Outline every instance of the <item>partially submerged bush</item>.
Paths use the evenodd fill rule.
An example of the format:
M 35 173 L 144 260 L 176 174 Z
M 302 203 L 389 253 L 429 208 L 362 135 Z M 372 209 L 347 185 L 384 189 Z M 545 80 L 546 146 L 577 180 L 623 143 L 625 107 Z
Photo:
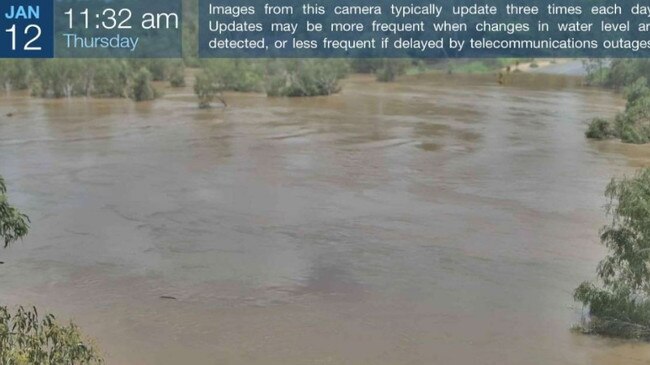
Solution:
M 609 201 L 607 212 L 612 218 L 612 222 L 601 230 L 601 241 L 609 250 L 609 254 L 600 262 L 597 272 L 601 285 L 586 282 L 581 284 L 574 293 L 574 297 L 589 309 L 589 320 L 584 323 L 583 331 L 588 332 L 623 337 L 650 339 L 650 169 L 644 169 L 631 178 L 611 181 L 606 190 Z
M 591 121 L 585 134 L 587 138 L 594 139 L 608 139 L 614 137 L 614 132 L 611 125 L 609 121 L 601 118 L 596 118 Z
M 130 82 L 129 89 L 129 98 L 139 102 L 140 101 L 145 101 L 152 100 L 156 98 L 156 92 L 152 85 L 152 76 L 147 68 L 143 67 L 135 73 L 134 73 Z
M 615 137 L 620 138 L 623 142 L 628 143 L 642 144 L 650 142 L 650 89 L 645 78 L 641 78 L 626 88 L 625 93 L 627 100 L 626 110 L 616 116 L 613 122 L 606 121 L 602 119 L 595 119 L 590 125 L 585 135 L 589 138 L 602 139 Z
M 217 95 L 223 90 L 223 86 L 218 81 L 218 79 L 211 70 L 203 69 L 196 76 L 194 86 L 194 90 L 199 99 L 199 108 L 209 108 Z
M 183 87 L 186 85 L 185 76 L 185 67 L 182 62 L 178 62 L 171 67 L 169 74 L 169 82 L 172 87 Z
M 103 362 L 95 349 L 84 340 L 77 326 L 71 323 L 66 326 L 60 325 L 52 314 L 47 314 L 41 318 L 36 308 L 28 309 L 21 307 L 13 314 L 7 307 L 0 307 L 0 363 L 4 365 L 25 365 L 29 364 L 50 365 L 73 364 L 99 364 Z

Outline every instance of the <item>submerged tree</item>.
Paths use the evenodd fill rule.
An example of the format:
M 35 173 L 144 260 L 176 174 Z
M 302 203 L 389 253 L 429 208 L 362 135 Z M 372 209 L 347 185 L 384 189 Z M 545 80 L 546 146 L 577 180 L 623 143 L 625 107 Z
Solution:
M 156 91 L 152 84 L 152 75 L 147 68 L 143 67 L 136 71 L 133 75 L 129 83 L 129 88 L 128 97 L 138 102 L 152 100 L 156 98 Z
M 174 87 L 183 87 L 186 85 L 185 78 L 185 65 L 181 62 L 176 62 L 170 69 L 168 78 L 171 86 Z
M 85 341 L 77 326 L 71 323 L 66 326 L 58 323 L 51 313 L 40 318 L 36 308 L 28 309 L 21 307 L 14 313 L 4 306 L 0 306 L 0 364 L 7 365 L 25 365 L 30 364 L 49 365 L 72 364 L 98 364 L 103 361 L 95 349 Z M 24 237 L 28 231 L 28 217 L 9 204 L 6 195 L 6 187 L 3 179 L 0 175 L 0 237 L 4 242 L 5 247 L 14 242 Z
M 601 241 L 609 249 L 609 253 L 600 263 L 597 270 L 599 285 L 588 282 L 582 283 L 574 292 L 575 299 L 583 303 L 589 310 L 590 320 L 582 327 L 586 332 L 633 338 L 650 339 L 650 168 L 646 168 L 631 178 L 613 179 L 605 190 L 609 201 L 607 212 L 612 218 L 612 222 L 601 230 Z
M 217 99 L 218 97 L 225 107 L 226 105 L 225 101 L 218 96 L 225 88 L 213 71 L 209 69 L 202 69 L 196 76 L 194 86 L 194 90 L 199 99 L 199 108 L 209 108 L 216 97 Z

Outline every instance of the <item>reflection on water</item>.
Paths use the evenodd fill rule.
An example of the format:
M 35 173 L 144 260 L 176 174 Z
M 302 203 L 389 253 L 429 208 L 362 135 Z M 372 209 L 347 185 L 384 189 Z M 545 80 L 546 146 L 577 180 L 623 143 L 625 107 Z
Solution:
M 650 356 L 649 346 L 575 335 L 568 330 L 582 310 L 571 300 L 571 291 L 579 282 L 591 278 L 603 249 L 597 243 L 597 229 L 604 223 L 602 190 L 610 177 L 650 163 L 649 147 L 589 142 L 583 136 L 586 121 L 595 116 L 611 116 L 624 106 L 620 96 L 581 87 L 578 79 L 545 75 L 513 75 L 505 87 L 497 85 L 493 76 L 443 76 L 408 78 L 394 84 L 378 84 L 366 77 L 351 78 L 341 94 L 325 98 L 277 99 L 256 95 L 229 95 L 227 110 L 197 110 L 189 90 L 168 90 L 160 101 L 136 104 L 123 100 L 38 100 L 15 94 L 0 98 L 0 170 L 9 182 L 13 201 L 31 215 L 34 228 L 26 242 L 0 253 L 6 263 L 0 272 L 3 303 L 30 303 L 75 319 L 101 343 L 111 364 L 404 364 L 646 364 Z

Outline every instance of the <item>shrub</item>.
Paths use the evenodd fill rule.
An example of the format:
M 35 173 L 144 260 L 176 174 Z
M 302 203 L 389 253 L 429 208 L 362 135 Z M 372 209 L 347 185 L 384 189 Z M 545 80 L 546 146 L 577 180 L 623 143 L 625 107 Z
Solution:
M 182 62 L 177 62 L 171 69 L 169 75 L 169 82 L 172 87 L 183 87 L 186 85 L 185 78 L 185 68 Z
M 214 73 L 207 69 L 203 69 L 197 74 L 195 79 L 194 90 L 199 99 L 199 108 L 209 108 L 219 93 L 223 91 L 223 85 L 219 83 L 219 79 Z M 222 98 L 221 100 L 225 107 L 225 103 Z
M 590 321 L 584 323 L 582 328 L 586 332 L 625 337 L 650 339 L 650 169 L 645 169 L 638 172 L 634 177 L 611 181 L 606 190 L 606 195 L 609 200 L 607 212 L 612 218 L 612 222 L 601 230 L 601 241 L 609 250 L 609 254 L 599 263 L 597 271 L 600 286 L 587 282 L 581 284 L 574 292 L 574 298 L 589 308 Z
M 609 121 L 601 118 L 596 118 L 591 121 L 585 134 L 587 138 L 594 139 L 608 139 L 614 137 L 614 132 L 611 125 Z
M 144 101 L 152 100 L 156 98 L 156 92 L 152 85 L 152 76 L 147 68 L 142 67 L 138 71 L 134 73 L 130 81 L 129 90 L 129 97 L 137 102 Z
M 604 139 L 606 138 L 617 137 L 626 143 L 642 144 L 650 142 L 650 89 L 645 78 L 640 78 L 625 89 L 625 94 L 627 98 L 626 110 L 622 113 L 619 113 L 611 123 L 601 119 L 596 119 L 590 124 L 585 136 L 589 138 Z
M 133 59 L 128 61 L 129 65 L 132 70 L 140 70 L 143 68 L 147 69 L 149 72 L 153 81 L 163 81 L 167 80 L 172 61 L 164 59 Z

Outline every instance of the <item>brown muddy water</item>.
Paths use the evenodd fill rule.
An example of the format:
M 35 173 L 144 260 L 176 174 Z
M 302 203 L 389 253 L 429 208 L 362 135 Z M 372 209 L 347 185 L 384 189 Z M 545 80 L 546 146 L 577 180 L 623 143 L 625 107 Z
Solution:
M 78 322 L 100 345 L 110 364 L 611 364 L 650 364 L 650 345 L 573 334 L 569 328 L 580 320 L 581 308 L 570 298 L 574 287 L 593 276 L 602 252 L 596 232 L 604 222 L 602 190 L 610 178 L 650 164 L 650 148 L 588 141 L 583 136 L 586 121 L 595 116 L 611 116 L 624 106 L 620 95 L 581 87 L 575 79 L 541 75 L 519 76 L 504 86 L 496 85 L 494 76 L 443 76 L 409 77 L 395 84 L 379 84 L 363 76 L 350 79 L 341 94 L 323 98 L 275 99 L 257 95 L 228 95 L 228 110 L 199 111 L 189 90 L 169 90 L 163 99 L 139 105 L 126 100 L 39 100 L 13 94 L 0 97 L 0 171 L 9 183 L 11 201 L 30 215 L 34 226 L 26 241 L 0 252 L 0 294 L 2 304 L 33 304 Z

